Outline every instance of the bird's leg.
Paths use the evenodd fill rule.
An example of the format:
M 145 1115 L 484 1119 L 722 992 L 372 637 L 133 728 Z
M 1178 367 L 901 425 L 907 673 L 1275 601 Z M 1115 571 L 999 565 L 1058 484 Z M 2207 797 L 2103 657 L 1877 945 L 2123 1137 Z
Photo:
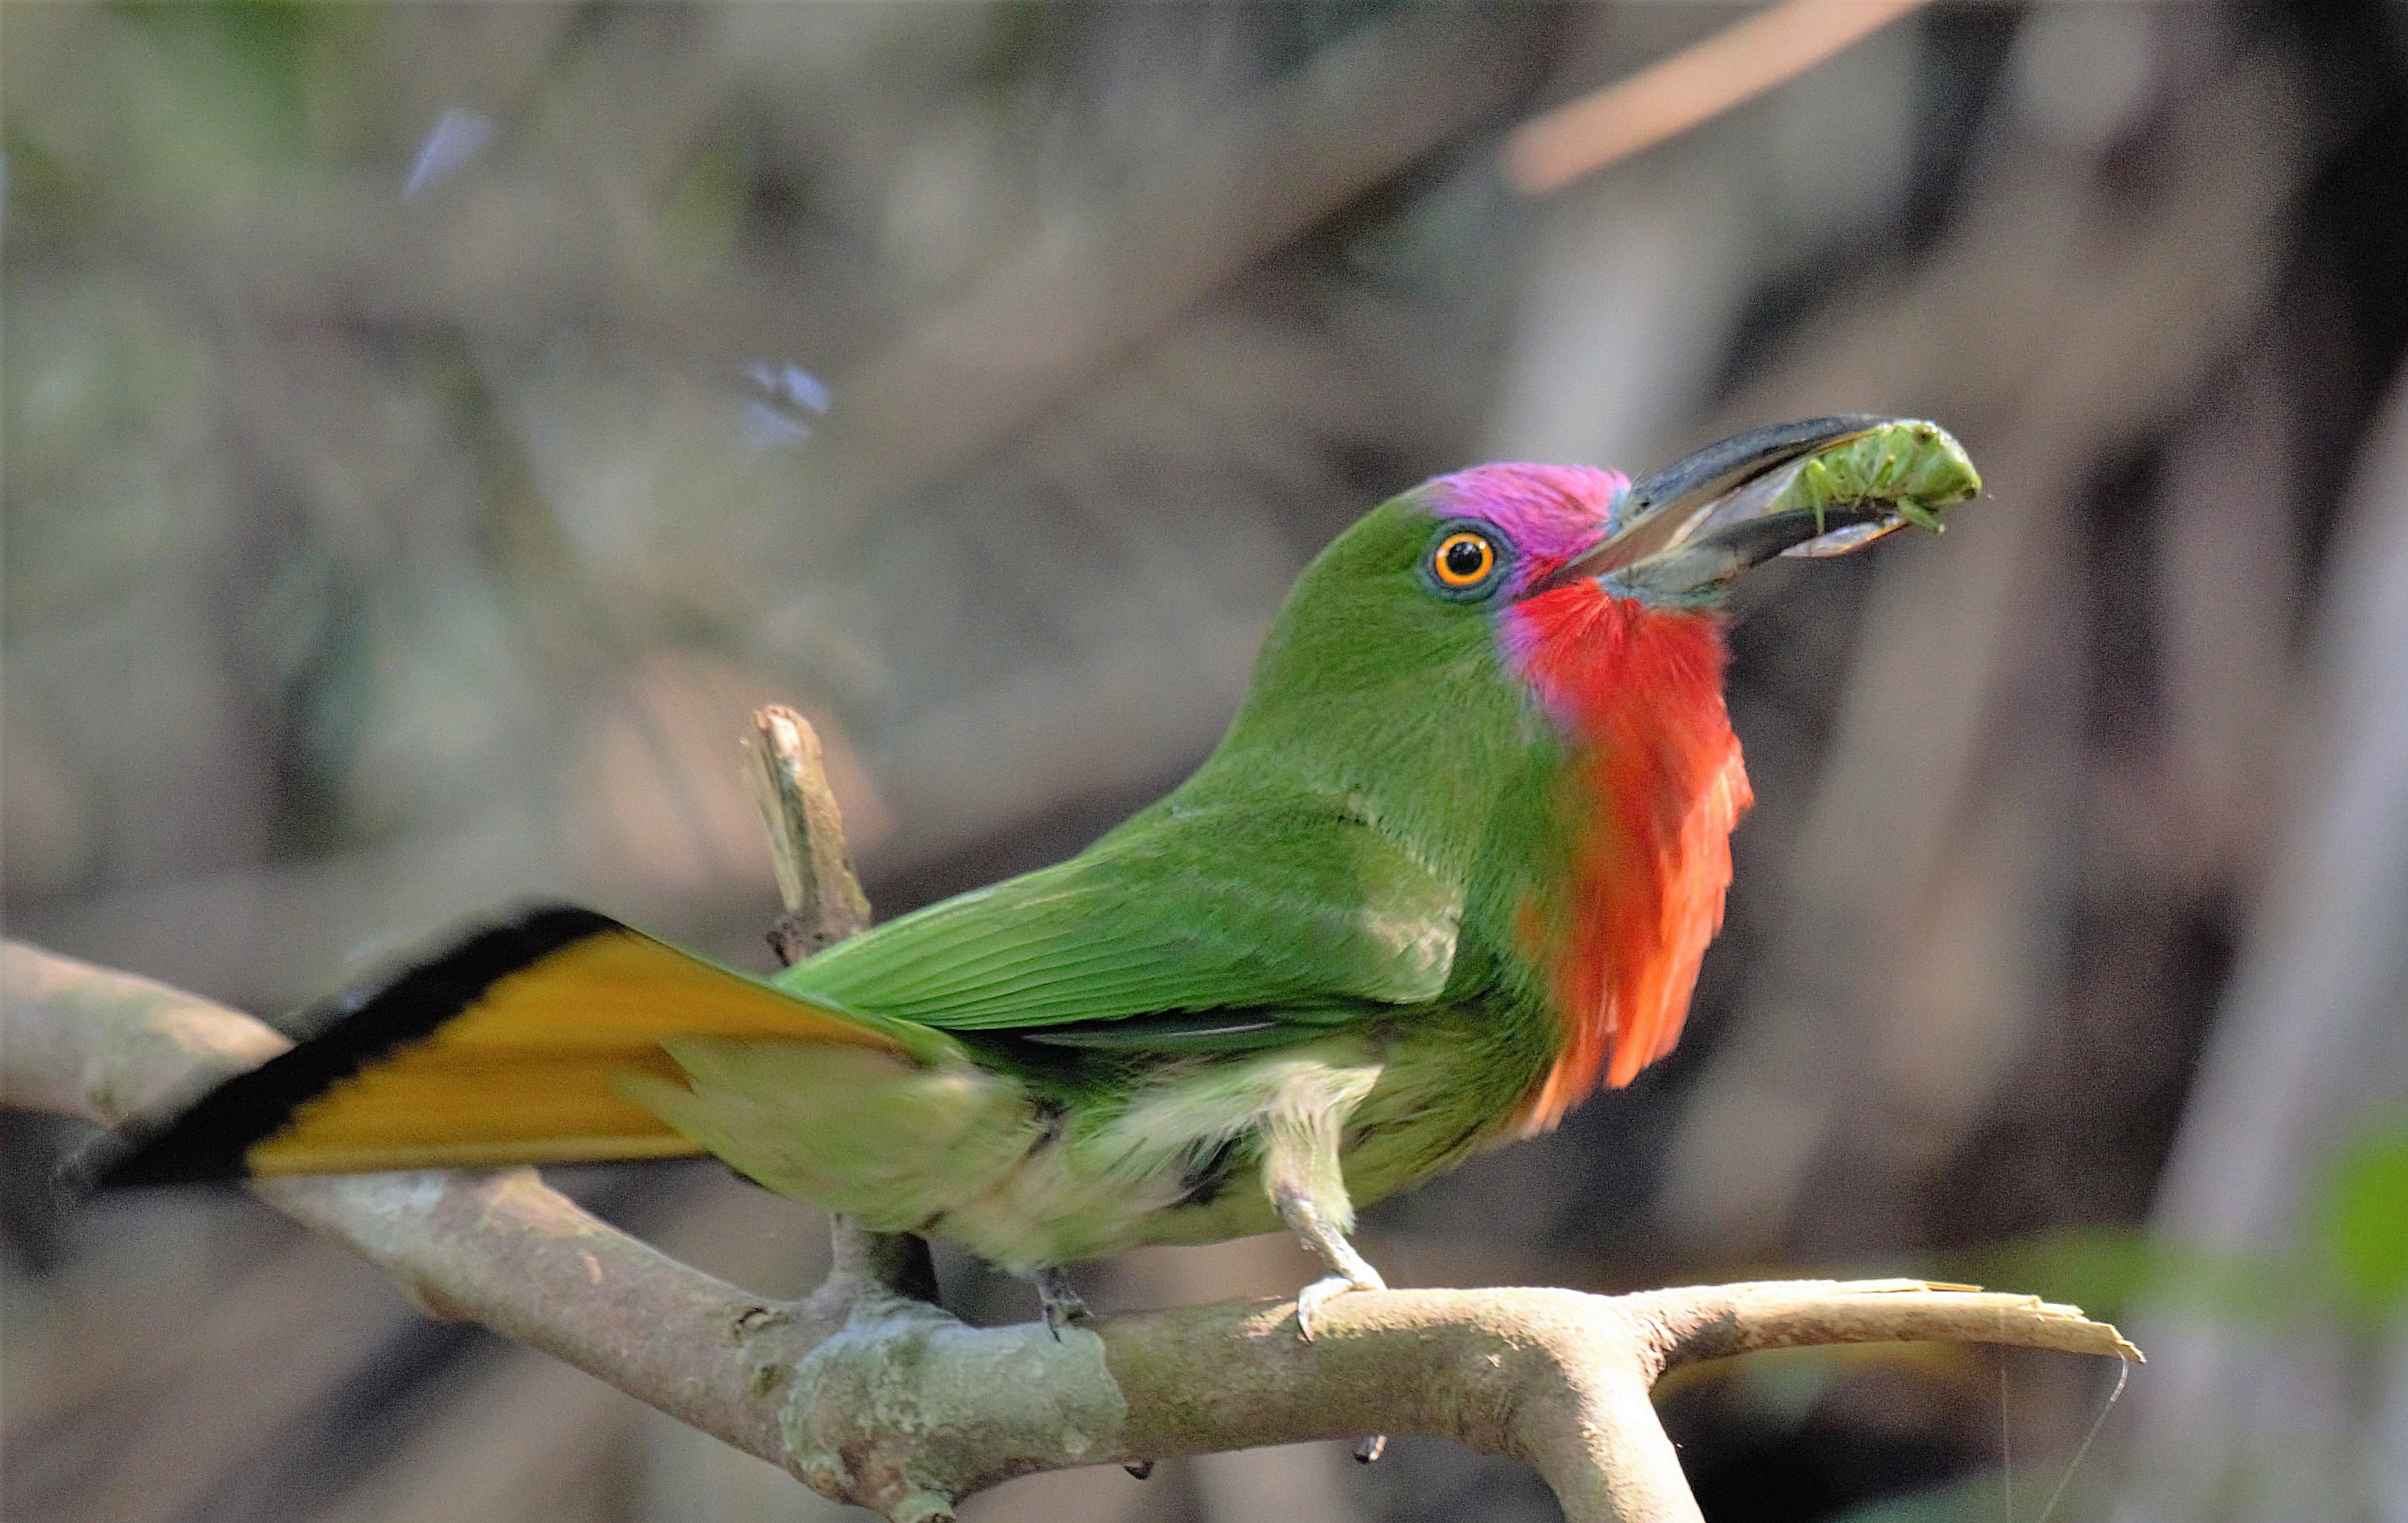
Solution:
M 1273 1187 L 1272 1199 L 1284 1222 L 1320 1256 L 1332 1273 L 1305 1286 L 1297 1295 L 1297 1315 L 1300 1332 L 1308 1342 L 1313 1337 L 1313 1322 L 1321 1307 L 1332 1297 L 1352 1290 L 1375 1290 L 1387 1288 L 1378 1272 L 1355 1250 L 1321 1204 L 1309 1195 Z
M 1334 1296 L 1352 1290 L 1386 1288 L 1377 1271 L 1356 1251 L 1344 1234 L 1353 1214 L 1336 1148 L 1340 1118 L 1324 1114 L 1303 1126 L 1281 1125 L 1295 1117 L 1274 1117 L 1265 1128 L 1265 1171 L 1268 1192 L 1283 1221 L 1318 1254 L 1333 1273 L 1304 1287 L 1297 1295 L 1297 1319 L 1300 1335 L 1310 1343 L 1318 1309 Z M 1353 1453 L 1366 1465 L 1378 1459 L 1385 1448 L 1385 1434 L 1373 1434 L 1359 1443 Z
M 1344 1236 L 1353 1222 L 1353 1211 L 1337 1152 L 1342 1117 L 1330 1107 L 1281 1107 L 1265 1116 L 1263 1130 L 1265 1185 L 1281 1218 L 1321 1257 L 1333 1273 L 1302 1288 L 1297 1300 L 1300 1334 L 1310 1342 L 1317 1312 L 1330 1298 L 1349 1290 L 1386 1288 L 1380 1275 Z
M 1057 1266 L 1039 1270 L 1035 1275 L 1043 1322 L 1056 1342 L 1060 1342 L 1060 1329 L 1068 1323 L 1088 1320 L 1092 1315 L 1086 1303 L 1071 1286 L 1066 1271 Z

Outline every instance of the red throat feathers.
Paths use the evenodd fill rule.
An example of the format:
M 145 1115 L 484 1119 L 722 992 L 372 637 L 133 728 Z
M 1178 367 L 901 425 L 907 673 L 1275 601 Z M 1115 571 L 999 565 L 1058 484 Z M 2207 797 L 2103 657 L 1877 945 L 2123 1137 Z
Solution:
M 1525 1130 L 1546 1130 L 1603 1083 L 1621 1087 L 1674 1045 L 1684 1023 L 1704 949 L 1719 928 L 1732 869 L 1727 837 L 1753 797 L 1721 691 L 1726 657 L 1721 621 L 1712 612 L 1650 608 L 1584 580 L 1530 598 L 1512 609 L 1507 646 L 1567 739 L 1573 829 L 1558 916 L 1541 917 L 1535 903 L 1524 910 L 1525 950 L 1543 968 L 1562 1030 L 1561 1054 L 1525 1106 Z

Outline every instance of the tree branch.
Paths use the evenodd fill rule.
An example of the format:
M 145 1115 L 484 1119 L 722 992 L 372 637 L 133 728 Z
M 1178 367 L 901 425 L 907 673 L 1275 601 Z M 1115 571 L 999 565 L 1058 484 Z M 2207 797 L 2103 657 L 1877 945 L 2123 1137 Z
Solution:
M 781 961 L 789 965 L 868 927 L 871 909 L 856 876 L 838 802 L 825 776 L 821 745 L 815 732 L 798 712 L 781 706 L 768 706 L 755 712 L 755 736 L 746 743 L 752 789 L 769 841 L 773 869 L 786 912 L 769 938 Z
M 1571 1523 L 1699 1517 L 1647 1394 L 1661 1372 L 1700 1359 L 1779 1346 L 1938 1338 L 2139 1358 L 2113 1329 L 2037 1300 L 1908 1281 L 1765 1283 L 1602 1297 L 1553 1289 L 1416 1290 L 1350 1294 L 1330 1302 L 1312 1344 L 1297 1337 L 1292 1301 L 1242 1302 L 1107 1317 L 1048 1334 L 1040 1325 L 979 1329 L 891 1288 L 900 1276 L 891 1239 L 839 1240 L 839 1264 L 822 1289 L 798 1303 L 771 1302 L 691 1269 L 589 1215 L 524 1170 L 261 1180 L 255 1194 L 381 1266 L 431 1315 L 473 1321 L 558 1357 L 675 1416 L 787 1469 L 821 1492 L 914 1523 L 943 1517 L 970 1491 L 1030 1472 L 1382 1432 L 1441 1436 L 1532 1463 L 1555 1489 Z M 11 942 L 0 954 L 0 997 L 8 1012 L 0 1100 L 114 1125 L 282 1049 L 284 1039 L 254 1019 L 172 988 Z M 763 760 L 809 771 L 808 726 L 765 712 Z M 816 900 L 794 884 L 789 904 L 847 903 L 841 883 L 816 878 Z M 824 837 L 791 859 L 842 867 Z
M 872 917 L 866 893 L 857 879 L 837 799 L 825 773 L 821 745 L 810 723 L 792 709 L 771 704 L 754 712 L 755 734 L 746 743 L 753 796 L 762 816 L 784 910 L 767 939 L 782 964 L 790 966 L 868 927 Z M 939 1290 L 927 1243 L 907 1234 L 868 1233 L 847 1216 L 833 1216 L 831 1264 L 823 1300 L 881 1287 L 903 1296 L 934 1301 Z

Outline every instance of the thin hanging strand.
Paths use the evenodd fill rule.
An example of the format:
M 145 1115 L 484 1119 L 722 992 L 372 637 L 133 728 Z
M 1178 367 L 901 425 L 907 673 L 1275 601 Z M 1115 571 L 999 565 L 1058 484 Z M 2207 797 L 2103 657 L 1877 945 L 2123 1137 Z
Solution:
M 2011 1421 L 2009 1402 L 2008 1351 L 2002 1346 L 1998 1351 L 1998 1368 L 2000 1389 L 2001 1478 L 2003 1523 L 2014 1523 Z
M 2100 1410 L 2036 1523 L 2046 1523 L 2063 1498 L 2099 1435 L 2108 1415 L 2125 1389 L 2132 1366 L 2128 1359 L 2120 1362 L 2117 1381 L 2107 1401 Z

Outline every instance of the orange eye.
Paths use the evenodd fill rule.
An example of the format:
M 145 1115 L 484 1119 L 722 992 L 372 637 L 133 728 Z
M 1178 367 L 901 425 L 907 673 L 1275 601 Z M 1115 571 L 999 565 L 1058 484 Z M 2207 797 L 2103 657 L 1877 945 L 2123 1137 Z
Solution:
M 1496 552 L 1486 538 L 1470 530 L 1460 530 L 1447 535 L 1436 547 L 1431 561 L 1432 572 L 1441 585 L 1451 589 L 1463 589 L 1475 586 L 1490 575 L 1497 563 Z

